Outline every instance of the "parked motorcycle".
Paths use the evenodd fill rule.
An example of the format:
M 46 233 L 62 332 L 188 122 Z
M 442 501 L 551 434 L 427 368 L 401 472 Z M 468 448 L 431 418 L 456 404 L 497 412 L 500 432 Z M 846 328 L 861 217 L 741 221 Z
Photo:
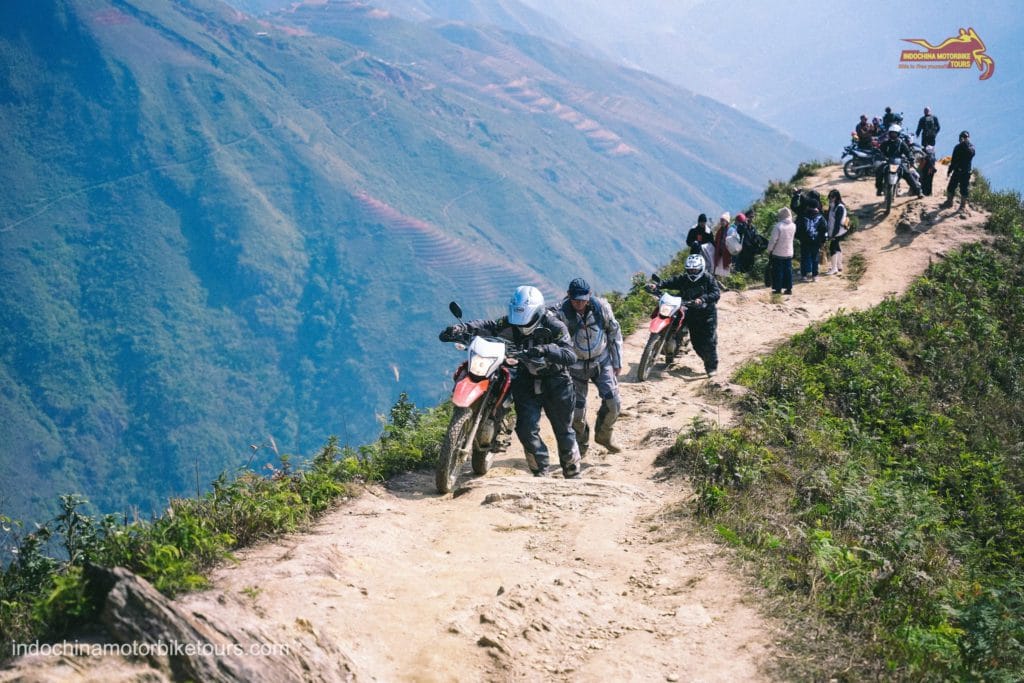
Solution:
M 843 164 L 843 172 L 846 177 L 853 180 L 863 177 L 874 177 L 878 167 L 885 161 L 880 152 L 877 148 L 866 149 L 853 142 L 844 148 L 842 158 L 851 157 Z
M 481 475 L 488 473 L 495 451 L 505 450 L 513 427 L 511 384 L 520 351 L 510 340 L 466 334 L 463 339 L 456 341 L 456 349 L 467 350 L 467 360 L 460 365 L 453 376 L 455 383 L 452 396 L 453 412 L 438 458 L 435 473 L 435 481 L 438 492 L 444 494 L 451 491 L 458 477 L 463 463 L 470 457 L 474 474 Z M 456 302 L 450 302 L 449 309 L 461 323 L 462 309 Z
M 666 364 L 671 363 L 675 357 L 686 345 L 685 331 L 681 332 L 685 317 L 685 306 L 693 302 L 684 301 L 679 297 L 666 293 L 662 293 L 658 290 L 661 280 L 656 274 L 652 274 L 652 284 L 648 286 L 648 291 L 660 297 L 657 306 L 652 314 L 649 326 L 650 334 L 637 368 L 637 381 L 645 381 L 658 358 L 663 352 Z

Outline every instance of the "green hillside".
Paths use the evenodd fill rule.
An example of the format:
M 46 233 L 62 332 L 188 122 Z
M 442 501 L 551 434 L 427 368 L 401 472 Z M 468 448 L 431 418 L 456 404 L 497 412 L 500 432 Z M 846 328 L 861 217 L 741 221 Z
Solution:
M 348 2 L 304 6 L 257 20 L 212 0 L 155 3 L 127 0 L 45 0 L 0 4 L 0 153 L 0 418 L 1 511 L 29 521 L 52 514 L 56 492 L 81 492 L 102 511 L 161 511 L 169 495 L 193 491 L 225 470 L 264 462 L 270 435 L 284 452 L 311 453 L 332 433 L 348 444 L 369 442 L 401 389 L 422 404 L 441 398 L 450 369 L 437 361 L 436 329 L 447 322 L 446 303 L 457 298 L 473 316 L 498 312 L 513 286 L 530 281 L 554 298 L 570 278 L 582 274 L 608 290 L 627 287 L 632 272 L 648 269 L 676 250 L 695 214 L 739 206 L 806 155 L 806 150 L 715 102 L 680 91 L 646 75 L 592 61 L 536 39 L 463 25 L 416 26 Z

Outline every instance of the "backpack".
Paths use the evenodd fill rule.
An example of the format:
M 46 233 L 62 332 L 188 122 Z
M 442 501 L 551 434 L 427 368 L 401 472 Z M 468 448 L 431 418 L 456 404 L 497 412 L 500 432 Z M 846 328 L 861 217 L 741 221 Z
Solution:
M 758 233 L 752 224 L 748 224 L 743 235 L 743 249 L 754 255 L 764 252 L 767 248 L 768 242 L 768 238 Z
M 574 336 L 578 330 L 578 316 L 567 299 L 561 305 L 566 321 L 566 325 L 569 330 L 571 336 Z M 595 297 L 590 296 L 590 309 L 593 313 L 596 322 L 600 329 L 607 331 L 602 307 Z
M 729 253 L 734 256 L 740 253 L 743 248 L 743 242 L 736 227 L 733 225 L 728 228 L 725 240 L 725 246 Z
M 814 242 L 818 241 L 820 228 L 823 219 L 820 213 L 812 217 L 808 216 L 803 218 L 798 221 L 798 226 L 797 230 L 798 238 L 809 241 Z

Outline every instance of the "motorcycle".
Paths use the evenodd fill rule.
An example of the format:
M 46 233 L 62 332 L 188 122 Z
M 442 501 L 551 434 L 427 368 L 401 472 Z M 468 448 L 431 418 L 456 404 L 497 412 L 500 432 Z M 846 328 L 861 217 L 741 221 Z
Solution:
M 876 146 L 866 150 L 855 141 L 845 147 L 841 159 L 852 157 L 843 164 L 844 175 L 852 180 L 867 176 L 874 177 L 879 165 L 885 162 Z
M 453 411 L 438 457 L 435 473 L 435 481 L 438 492 L 444 494 L 451 491 L 458 477 L 462 464 L 470 457 L 474 474 L 483 475 L 489 471 L 494 453 L 507 447 L 513 426 L 511 385 L 514 368 L 518 364 L 520 351 L 509 340 L 482 336 L 467 335 L 455 343 L 457 349 L 467 351 L 467 359 L 458 367 L 453 377 L 455 384 L 452 395 Z M 461 323 L 462 311 L 456 302 L 450 302 L 449 309 Z
M 660 297 L 657 306 L 652 314 L 649 326 L 650 334 L 637 368 L 637 379 L 642 382 L 646 380 L 659 355 L 664 354 L 666 364 L 671 363 L 677 353 L 682 350 L 686 343 L 686 339 L 682 337 L 686 306 L 692 302 L 684 301 L 679 297 L 657 291 L 661 281 L 657 274 L 652 274 L 652 285 L 648 285 L 648 291 Z
M 885 175 L 884 193 L 885 201 L 885 214 L 889 213 L 893 200 L 899 193 L 899 182 L 906 174 L 916 174 L 916 170 L 907 164 L 907 160 L 901 157 L 897 157 L 889 160 Z

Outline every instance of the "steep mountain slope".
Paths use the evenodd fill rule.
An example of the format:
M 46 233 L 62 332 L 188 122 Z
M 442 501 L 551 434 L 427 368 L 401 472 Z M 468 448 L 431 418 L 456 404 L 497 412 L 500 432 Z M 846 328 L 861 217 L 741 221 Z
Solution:
M 588 453 L 582 481 L 528 477 L 521 449 L 515 443 L 486 477 L 464 477 L 452 496 L 435 496 L 431 474 L 410 474 L 367 493 L 325 517 L 313 531 L 240 552 L 240 563 L 216 571 L 213 590 L 174 600 L 175 610 L 202 623 L 225 624 L 216 642 L 289 646 L 311 661 L 330 653 L 333 664 L 306 674 L 313 680 L 534 680 L 557 681 L 652 680 L 775 681 L 785 627 L 759 611 L 764 595 L 730 568 L 730 555 L 693 532 L 686 502 L 690 492 L 657 475 L 656 458 L 695 417 L 723 425 L 730 421 L 727 397 L 736 387 L 709 387 L 692 350 L 667 368 L 659 364 L 647 382 L 635 381 L 635 369 L 648 333 L 641 328 L 626 341 L 625 358 L 631 371 L 622 378 L 624 413 L 617 429 L 624 451 L 613 456 L 597 446 Z M 797 284 L 792 297 L 773 298 L 764 287 L 725 292 L 719 305 L 719 345 L 723 377 L 811 324 L 841 311 L 863 310 L 902 292 L 936 257 L 985 237 L 985 213 L 964 214 L 939 208 L 940 196 L 917 201 L 902 196 L 886 217 L 869 181 L 846 181 L 838 167 L 827 167 L 803 183 L 822 192 L 838 186 L 862 226 L 843 243 L 847 258 L 862 254 L 867 266 L 855 290 L 846 277 L 822 277 L 814 284 Z M 114 658 L 94 658 L 81 664 L 113 681 L 140 673 Z M 25 658 L 11 665 L 12 677 L 56 670 L 68 661 L 54 658 Z M 261 658 L 245 657 L 247 664 L 260 666 Z
M 282 452 L 308 453 L 333 432 L 352 444 L 371 439 L 381 414 L 404 389 L 420 404 L 440 399 L 448 369 L 430 359 L 447 300 L 458 298 L 471 316 L 497 313 L 512 287 L 528 280 L 555 297 L 570 277 L 584 275 L 607 289 L 624 286 L 632 272 L 662 261 L 696 213 L 734 206 L 755 196 L 767 178 L 788 172 L 808 151 L 708 99 L 681 92 L 649 76 L 585 59 L 541 40 L 463 25 L 416 26 L 355 2 L 316 3 L 257 20 L 212 0 L 151 3 L 130 0 L 51 0 L 0 5 L 0 54 L 8 68 L 0 74 L 0 286 L 0 463 L 5 468 L 0 509 L 17 517 L 39 518 L 60 492 L 81 491 L 103 510 L 158 510 L 167 495 L 193 492 L 226 468 L 263 462 L 271 434 Z

